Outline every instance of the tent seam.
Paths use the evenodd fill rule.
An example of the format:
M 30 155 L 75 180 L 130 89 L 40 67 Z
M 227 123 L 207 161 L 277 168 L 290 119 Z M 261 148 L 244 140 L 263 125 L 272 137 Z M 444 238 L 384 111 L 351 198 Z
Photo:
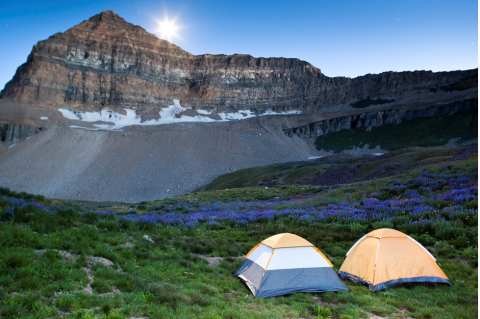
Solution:
M 373 282 L 375 282 L 376 267 L 377 263 L 378 256 L 379 246 L 380 244 L 381 238 L 380 236 L 379 241 L 377 247 L 377 249 L 374 268 Z
M 270 262 L 272 258 L 275 251 L 275 247 L 272 251 L 271 255 L 267 264 L 265 268 L 265 272 L 266 272 Z
M 317 247 L 313 246 L 314 249 L 329 263 L 332 268 L 334 268 L 334 266 L 329 260 Z

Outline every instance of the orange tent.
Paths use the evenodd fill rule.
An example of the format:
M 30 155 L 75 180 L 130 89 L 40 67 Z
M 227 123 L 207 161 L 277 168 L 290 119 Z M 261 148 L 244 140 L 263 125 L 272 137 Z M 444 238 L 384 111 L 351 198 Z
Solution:
M 437 264 L 435 258 L 419 243 L 409 236 L 399 231 L 391 229 L 378 229 L 369 233 L 363 237 L 347 252 L 347 256 L 339 272 L 341 278 L 350 280 L 356 283 L 366 284 L 372 292 L 383 290 L 405 283 L 443 283 L 453 285 Z

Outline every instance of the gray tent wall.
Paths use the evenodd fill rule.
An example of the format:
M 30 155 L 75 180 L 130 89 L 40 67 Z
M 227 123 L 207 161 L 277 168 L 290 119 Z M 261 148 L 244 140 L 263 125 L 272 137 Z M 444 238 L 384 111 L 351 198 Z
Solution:
M 298 292 L 315 292 L 338 291 L 348 291 L 348 289 L 337 275 L 333 268 L 329 267 L 307 268 L 289 269 L 269 270 L 265 271 L 262 267 L 251 260 L 246 259 L 233 276 L 242 279 L 252 292 L 253 295 L 258 298 L 270 297 Z

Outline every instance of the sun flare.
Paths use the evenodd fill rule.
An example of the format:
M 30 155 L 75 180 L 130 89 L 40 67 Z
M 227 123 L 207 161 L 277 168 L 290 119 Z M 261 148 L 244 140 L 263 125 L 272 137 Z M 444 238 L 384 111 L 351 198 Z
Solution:
M 162 38 L 170 41 L 173 37 L 178 37 L 177 31 L 179 27 L 176 23 L 176 19 L 171 20 L 167 17 L 162 21 L 158 21 L 159 25 L 159 34 L 160 32 Z

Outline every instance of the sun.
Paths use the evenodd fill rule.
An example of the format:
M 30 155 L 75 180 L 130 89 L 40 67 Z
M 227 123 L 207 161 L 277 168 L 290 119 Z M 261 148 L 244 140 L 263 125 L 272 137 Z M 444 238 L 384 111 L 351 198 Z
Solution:
M 180 28 L 179 27 L 176 23 L 176 19 L 171 20 L 167 17 L 162 21 L 158 21 L 159 25 L 159 30 L 158 30 L 161 35 L 162 38 L 171 41 L 172 37 L 178 37 L 178 35 L 176 31 Z

